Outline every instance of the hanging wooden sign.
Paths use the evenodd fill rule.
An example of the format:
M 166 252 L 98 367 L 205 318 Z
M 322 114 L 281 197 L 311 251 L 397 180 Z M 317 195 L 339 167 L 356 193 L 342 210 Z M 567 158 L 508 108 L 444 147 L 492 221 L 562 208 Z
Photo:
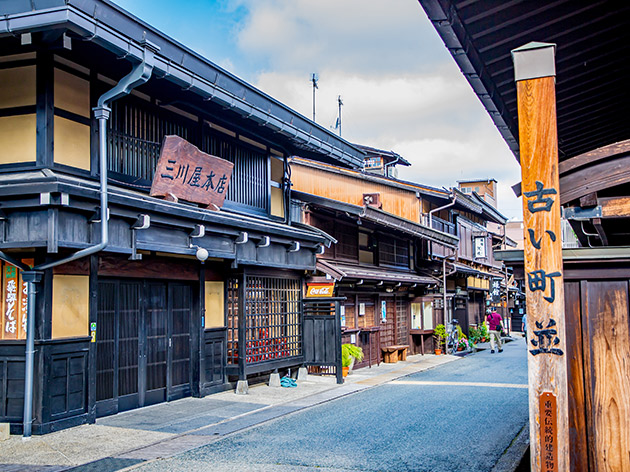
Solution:
M 163 141 L 160 156 L 153 180 L 150 195 L 184 200 L 212 207 L 220 208 L 224 202 L 232 174 L 234 164 L 228 161 L 201 151 L 195 146 L 178 136 L 171 135 L 165 137 Z

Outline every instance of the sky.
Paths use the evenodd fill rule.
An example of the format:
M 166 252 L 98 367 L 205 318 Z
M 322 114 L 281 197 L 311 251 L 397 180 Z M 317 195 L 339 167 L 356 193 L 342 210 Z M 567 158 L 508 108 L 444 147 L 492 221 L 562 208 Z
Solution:
M 317 73 L 316 122 L 333 131 L 338 113 L 337 96 L 342 98 L 342 137 L 350 142 L 396 152 L 411 163 L 411 167 L 399 167 L 399 178 L 440 188 L 456 186 L 458 180 L 493 179 L 498 180 L 498 208 L 509 219 L 522 219 L 521 204 L 509 188 L 520 180 L 520 167 L 485 110 L 430 23 L 417 0 L 189 0 L 182 2 L 167 0 L 113 0 L 117 4 L 174 39 L 307 117 L 312 118 L 313 100 L 311 75 Z

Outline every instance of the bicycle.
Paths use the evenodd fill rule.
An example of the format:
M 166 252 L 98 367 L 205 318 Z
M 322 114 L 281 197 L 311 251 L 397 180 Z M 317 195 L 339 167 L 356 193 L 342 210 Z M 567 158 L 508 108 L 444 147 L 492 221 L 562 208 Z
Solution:
M 446 354 L 453 354 L 457 351 L 459 344 L 459 332 L 458 327 L 459 323 L 457 319 L 452 319 L 449 325 L 448 334 L 445 348 Z

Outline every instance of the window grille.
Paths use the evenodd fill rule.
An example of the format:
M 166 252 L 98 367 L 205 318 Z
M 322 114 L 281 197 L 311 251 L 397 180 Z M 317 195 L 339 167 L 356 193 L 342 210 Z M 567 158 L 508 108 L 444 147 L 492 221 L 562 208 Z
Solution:
M 184 120 L 169 112 L 142 104 L 132 96 L 113 102 L 111 117 L 108 121 L 108 170 L 135 178 L 135 181 L 150 185 L 158 161 L 163 138 L 167 135 L 177 135 L 189 141 L 193 140 L 193 129 L 194 123 Z
M 244 314 L 245 318 L 245 358 L 247 365 L 302 355 L 302 315 L 300 307 L 301 301 L 301 280 L 296 278 L 285 278 L 254 276 L 245 276 Z M 238 364 L 238 336 L 239 324 L 238 301 L 238 279 L 231 279 L 228 283 L 228 364 Z
M 270 206 L 269 157 L 264 151 L 256 149 L 238 140 L 213 130 L 206 123 L 200 144 L 198 137 L 198 123 L 159 107 L 152 105 L 132 96 L 128 96 L 113 103 L 111 117 L 108 121 L 108 170 L 124 176 L 124 180 L 148 189 L 151 184 L 159 157 L 164 136 L 169 135 L 177 135 L 198 146 L 202 151 L 234 163 L 234 169 L 226 197 L 226 206 L 230 206 L 234 209 L 252 210 L 259 213 L 268 214 Z
M 267 154 L 245 146 L 235 140 L 217 133 L 206 127 L 201 150 L 209 154 L 220 157 L 234 163 L 233 173 L 226 197 L 227 201 L 252 209 L 268 213 L 270 202 L 269 166 Z
M 409 268 L 409 242 L 405 240 L 392 238 L 381 237 L 379 241 L 379 260 L 381 264 Z

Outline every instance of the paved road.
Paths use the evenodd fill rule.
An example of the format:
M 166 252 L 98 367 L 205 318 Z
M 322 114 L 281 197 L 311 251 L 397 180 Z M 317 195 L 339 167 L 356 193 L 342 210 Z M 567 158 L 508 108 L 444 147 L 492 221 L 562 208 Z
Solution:
M 157 460 L 134 469 L 141 471 L 283 471 L 375 471 L 488 472 L 528 420 L 527 374 L 525 344 L 520 340 L 506 345 L 503 353 L 480 352 L 444 366 L 405 377 L 395 381 L 301 411 L 223 438 L 206 446 L 166 459 Z

